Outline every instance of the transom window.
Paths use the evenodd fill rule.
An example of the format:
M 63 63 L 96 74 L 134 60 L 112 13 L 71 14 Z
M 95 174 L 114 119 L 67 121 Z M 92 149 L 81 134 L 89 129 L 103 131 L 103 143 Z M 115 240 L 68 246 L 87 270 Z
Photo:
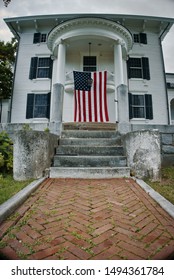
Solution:
M 83 71 L 95 72 L 97 69 L 97 61 L 96 56 L 84 56 L 83 59 Z

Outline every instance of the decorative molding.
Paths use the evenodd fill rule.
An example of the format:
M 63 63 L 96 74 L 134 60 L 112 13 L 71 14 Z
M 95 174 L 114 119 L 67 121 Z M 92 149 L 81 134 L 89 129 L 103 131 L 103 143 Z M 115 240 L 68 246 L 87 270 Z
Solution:
M 127 29 L 123 26 L 120 24 L 106 19 L 98 18 L 94 18 L 90 17 L 92 18 L 79 18 L 67 21 L 63 23 L 58 25 L 49 33 L 47 41 L 48 48 L 53 52 L 54 52 L 55 47 L 59 44 L 61 40 L 65 40 L 73 37 L 74 36 L 83 36 L 83 35 L 80 31 L 83 29 L 85 36 L 88 32 L 90 36 L 91 35 L 90 31 L 95 31 L 100 31 L 99 36 L 103 36 L 103 37 L 112 39 L 114 41 L 122 40 L 122 47 L 127 52 L 125 53 L 129 52 L 132 47 L 132 36 L 128 29 Z M 92 35 L 95 35 L 99 33 L 95 32 L 97 33 Z M 92 29 L 88 31 L 87 29 L 91 29 L 90 28 Z

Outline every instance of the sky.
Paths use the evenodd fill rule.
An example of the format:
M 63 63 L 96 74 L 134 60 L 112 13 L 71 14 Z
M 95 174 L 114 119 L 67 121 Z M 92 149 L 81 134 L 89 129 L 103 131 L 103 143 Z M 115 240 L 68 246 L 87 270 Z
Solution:
M 125 14 L 153 16 L 174 18 L 174 0 L 35 0 L 34 2 L 30 0 L 11 0 L 11 2 L 6 9 L 4 5 L 3 0 L 0 0 L 0 40 L 9 41 L 11 40 L 12 35 L 5 23 L 4 24 L 3 18 L 35 15 L 58 14 L 84 13 Z M 165 38 L 162 44 L 163 48 L 165 67 L 166 72 L 174 73 L 174 25 L 170 31 Z

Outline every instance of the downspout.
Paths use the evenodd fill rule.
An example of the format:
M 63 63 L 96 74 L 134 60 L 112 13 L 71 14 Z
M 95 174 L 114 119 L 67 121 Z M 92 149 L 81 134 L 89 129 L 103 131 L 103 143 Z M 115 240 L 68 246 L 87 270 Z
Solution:
M 165 87 L 166 99 L 167 103 L 166 101 L 167 105 L 166 103 L 167 107 L 167 113 L 168 121 L 168 125 L 170 125 L 170 116 L 169 111 L 168 96 L 167 86 L 166 75 L 165 70 L 164 57 L 162 49 L 162 43 L 161 38 L 168 28 L 170 24 L 169 22 L 166 27 L 162 33 L 159 37 L 160 48 L 162 60 L 162 62 L 164 77 Z

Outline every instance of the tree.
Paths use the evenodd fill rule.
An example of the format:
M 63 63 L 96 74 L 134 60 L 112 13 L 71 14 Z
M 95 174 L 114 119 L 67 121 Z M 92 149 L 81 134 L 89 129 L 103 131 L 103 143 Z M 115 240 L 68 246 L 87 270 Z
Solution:
M 2 106 L 2 100 L 10 98 L 12 91 L 13 77 L 12 66 L 14 65 L 15 59 L 15 55 L 17 47 L 17 42 L 15 38 L 14 38 L 9 42 L 5 43 L 5 42 L 0 40 L 0 103 Z M 0 116 L 1 114 L 1 109 L 0 111 Z M 1 115 L 0 118 L 1 120 Z
M 0 99 L 8 99 L 11 95 L 13 78 L 12 67 L 15 61 L 15 56 L 17 45 L 16 39 L 14 38 L 9 42 L 5 43 L 4 41 L 0 41 Z
M 5 7 L 9 6 L 7 5 L 12 1 L 10 0 L 3 0 Z

